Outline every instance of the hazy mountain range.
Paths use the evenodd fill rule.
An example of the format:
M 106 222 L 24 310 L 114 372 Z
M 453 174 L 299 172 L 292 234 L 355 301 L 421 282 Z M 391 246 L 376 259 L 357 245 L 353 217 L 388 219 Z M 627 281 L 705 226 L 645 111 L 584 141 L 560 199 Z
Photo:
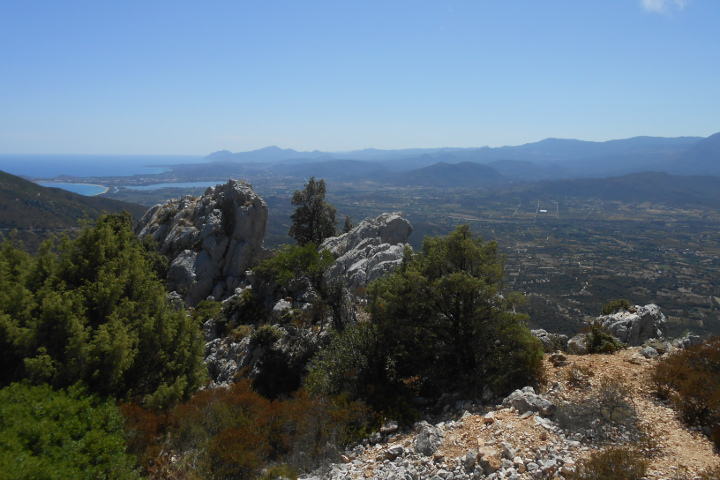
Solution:
M 601 142 L 561 139 L 549 139 L 519 146 L 498 147 L 385 150 L 368 149 L 348 152 L 301 152 L 273 147 L 243 153 L 216 152 L 206 157 L 203 171 L 229 169 L 249 175 L 268 175 L 306 177 L 313 176 L 329 179 L 367 181 L 391 185 L 444 186 L 497 186 L 512 182 L 595 177 L 608 177 L 648 171 L 670 173 L 679 175 L 720 176 L 720 132 L 707 138 L 695 137 L 639 137 Z M 182 174 L 193 166 L 179 166 L 175 171 Z

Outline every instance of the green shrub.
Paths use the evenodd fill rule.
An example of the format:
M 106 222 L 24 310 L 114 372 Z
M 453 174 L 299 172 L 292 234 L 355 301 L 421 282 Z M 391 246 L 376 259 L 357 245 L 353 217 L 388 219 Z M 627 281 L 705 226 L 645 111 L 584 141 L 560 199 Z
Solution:
M 600 323 L 596 321 L 589 322 L 589 330 L 586 337 L 586 345 L 588 353 L 592 354 L 599 353 L 613 353 L 621 349 L 627 348 L 627 345 L 623 343 L 606 331 L 605 331 Z
M 119 479 L 140 478 L 134 467 L 134 458 L 125 453 L 125 437 L 122 418 L 113 402 L 100 400 L 94 396 L 87 396 L 81 387 L 72 387 L 65 391 L 55 391 L 48 385 L 31 386 L 20 384 L 12 384 L 0 391 L 0 472 L 0 476 L 5 479 L 53 478 L 59 479 L 94 478 Z
M 647 471 L 648 463 L 640 452 L 630 447 L 611 447 L 600 451 L 595 451 L 586 459 L 579 463 L 576 473 L 569 478 L 575 480 L 639 480 L 644 477 Z
M 202 300 L 192 311 L 191 317 L 195 323 L 201 326 L 204 322 L 219 315 L 223 309 L 223 305 L 221 302 L 208 300 Z
M 310 243 L 302 246 L 293 246 L 283 245 L 275 252 L 273 256 L 263 261 L 253 269 L 263 283 L 275 282 L 286 288 L 292 280 L 303 277 L 307 278 L 312 286 L 319 290 L 325 273 L 334 262 L 334 256 L 326 249 L 319 251 L 316 244 Z
M 215 325 L 220 335 L 225 335 L 231 330 L 239 325 L 259 325 L 265 322 L 267 317 L 268 312 L 265 306 L 261 295 L 256 294 L 252 289 L 244 289 L 240 295 L 235 295 L 222 304 L 222 310 L 215 318 Z
M 254 331 L 252 327 L 248 325 L 240 325 L 232 330 L 229 334 L 229 337 L 234 341 L 238 342 L 247 337 L 251 335 Z
M 260 327 L 251 334 L 250 345 L 269 346 L 273 344 L 282 337 L 282 333 L 277 329 L 273 326 L 267 324 Z
M 669 398 L 676 409 L 680 411 L 687 423 L 704 427 L 715 444 L 720 448 L 720 338 L 714 337 L 707 342 L 689 348 L 662 359 L 656 364 L 651 376 L 657 394 L 664 398 Z
M 610 315 L 618 312 L 625 311 L 634 311 L 634 307 L 630 305 L 629 301 L 625 299 L 621 299 L 619 300 L 612 301 L 604 305 L 601 311 L 600 315 Z
M 132 220 L 129 214 L 102 215 L 94 225 L 85 227 L 75 239 L 64 238 L 57 247 L 46 242 L 34 259 L 6 242 L 0 249 L 0 358 L 4 367 L 0 370 L 0 385 L 25 379 L 38 383 L 49 383 L 57 388 L 65 388 L 81 380 L 92 392 L 119 398 L 134 398 L 161 408 L 187 397 L 205 380 L 205 367 L 203 363 L 204 344 L 197 323 L 192 321 L 183 310 L 170 305 L 164 285 L 153 270 L 153 256 L 132 231 Z

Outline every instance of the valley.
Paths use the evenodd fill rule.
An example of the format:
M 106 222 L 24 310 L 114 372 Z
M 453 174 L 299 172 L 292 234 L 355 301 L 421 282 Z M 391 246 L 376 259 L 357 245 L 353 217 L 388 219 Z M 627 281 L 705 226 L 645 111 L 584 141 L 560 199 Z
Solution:
M 520 309 L 530 315 L 530 326 L 572 335 L 583 328 L 585 319 L 596 316 L 604 304 L 614 299 L 623 298 L 638 304 L 658 303 L 669 317 L 670 336 L 676 337 L 688 330 L 698 333 L 720 334 L 720 246 L 718 242 L 720 212 L 708 205 L 695 204 L 685 205 L 689 196 L 657 194 L 653 199 L 630 201 L 625 190 L 616 188 L 613 179 L 598 179 L 596 189 L 583 196 L 583 189 L 567 192 L 568 188 L 530 188 L 528 184 L 499 188 L 444 188 L 387 186 L 370 182 L 328 181 L 328 199 L 337 209 L 340 224 L 348 214 L 354 222 L 386 212 L 401 211 L 415 228 L 409 242 L 418 250 L 425 236 L 445 235 L 461 223 L 467 223 L 487 240 L 496 240 L 506 258 L 507 289 L 525 293 L 527 301 Z M 272 249 L 291 240 L 287 235 L 292 209 L 290 198 L 294 190 L 302 187 L 303 178 L 248 178 L 269 206 L 269 217 L 265 244 Z M 141 191 L 122 189 L 103 196 L 150 206 L 170 198 L 188 194 L 199 196 L 205 189 L 168 188 L 157 190 Z

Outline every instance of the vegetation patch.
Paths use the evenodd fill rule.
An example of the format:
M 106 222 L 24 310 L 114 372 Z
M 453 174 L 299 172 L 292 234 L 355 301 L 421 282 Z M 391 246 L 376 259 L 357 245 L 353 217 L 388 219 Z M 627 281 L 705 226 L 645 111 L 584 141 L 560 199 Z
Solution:
M 683 418 L 688 424 L 700 426 L 716 445 L 720 448 L 720 338 L 714 337 L 707 342 L 673 354 L 660 360 L 656 365 L 651 377 L 657 394 L 662 398 L 670 400 L 675 408 L 682 413 Z

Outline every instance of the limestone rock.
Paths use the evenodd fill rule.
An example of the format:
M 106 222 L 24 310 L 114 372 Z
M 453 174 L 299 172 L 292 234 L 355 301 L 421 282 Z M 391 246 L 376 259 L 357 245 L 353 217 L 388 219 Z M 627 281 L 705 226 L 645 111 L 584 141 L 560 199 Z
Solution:
M 673 346 L 682 349 L 686 349 L 692 346 L 697 345 L 703 342 L 700 336 L 694 334 L 689 331 L 686 335 L 673 341 Z
M 269 210 L 262 198 L 254 193 L 250 184 L 242 181 L 230 180 L 226 184 L 208 188 L 204 195 L 199 198 L 188 196 L 172 199 L 163 204 L 154 206 L 145 214 L 136 227 L 136 233 L 142 238 L 150 237 L 157 243 L 161 254 L 169 259 L 168 282 L 170 289 L 178 291 L 190 307 L 211 296 L 218 300 L 233 294 L 254 260 L 264 255 L 263 243 Z
M 598 321 L 606 331 L 630 346 L 639 346 L 649 339 L 658 338 L 656 339 L 665 338 L 667 334 L 667 319 L 658 306 L 654 304 L 650 304 L 645 306 L 635 306 L 635 312 L 630 312 L 624 311 L 609 315 L 598 317 Z
M 402 262 L 405 247 L 409 236 L 412 232 L 412 227 L 409 222 L 397 213 L 380 215 L 375 219 L 365 219 L 356 227 L 349 232 L 339 236 L 328 238 L 321 244 L 320 248 L 327 248 L 336 259 L 336 263 L 330 268 L 327 276 L 331 279 L 343 278 L 349 291 L 353 293 L 367 286 L 370 282 L 391 272 Z
M 541 395 L 537 395 L 532 387 L 528 386 L 520 390 L 515 391 L 503 400 L 503 406 L 508 407 L 512 406 L 521 414 L 528 412 L 538 412 L 543 415 L 549 416 L 554 414 L 557 410 L 557 406 L 545 398 Z
M 644 348 L 643 348 L 640 353 L 646 358 L 653 358 L 657 356 L 658 356 L 658 352 L 655 348 L 648 346 Z
M 585 355 L 588 353 L 586 341 L 586 334 L 581 333 L 572 337 L 568 342 L 568 351 L 573 354 L 578 355 Z
M 422 455 L 430 456 L 444 443 L 444 434 L 442 430 L 423 421 L 416 426 L 418 433 L 415 438 L 415 450 Z
M 535 330 L 530 330 L 532 334 L 542 342 L 545 353 L 551 353 L 559 350 L 563 350 L 567 349 L 568 339 L 567 335 L 549 333 L 543 329 L 539 329 Z

